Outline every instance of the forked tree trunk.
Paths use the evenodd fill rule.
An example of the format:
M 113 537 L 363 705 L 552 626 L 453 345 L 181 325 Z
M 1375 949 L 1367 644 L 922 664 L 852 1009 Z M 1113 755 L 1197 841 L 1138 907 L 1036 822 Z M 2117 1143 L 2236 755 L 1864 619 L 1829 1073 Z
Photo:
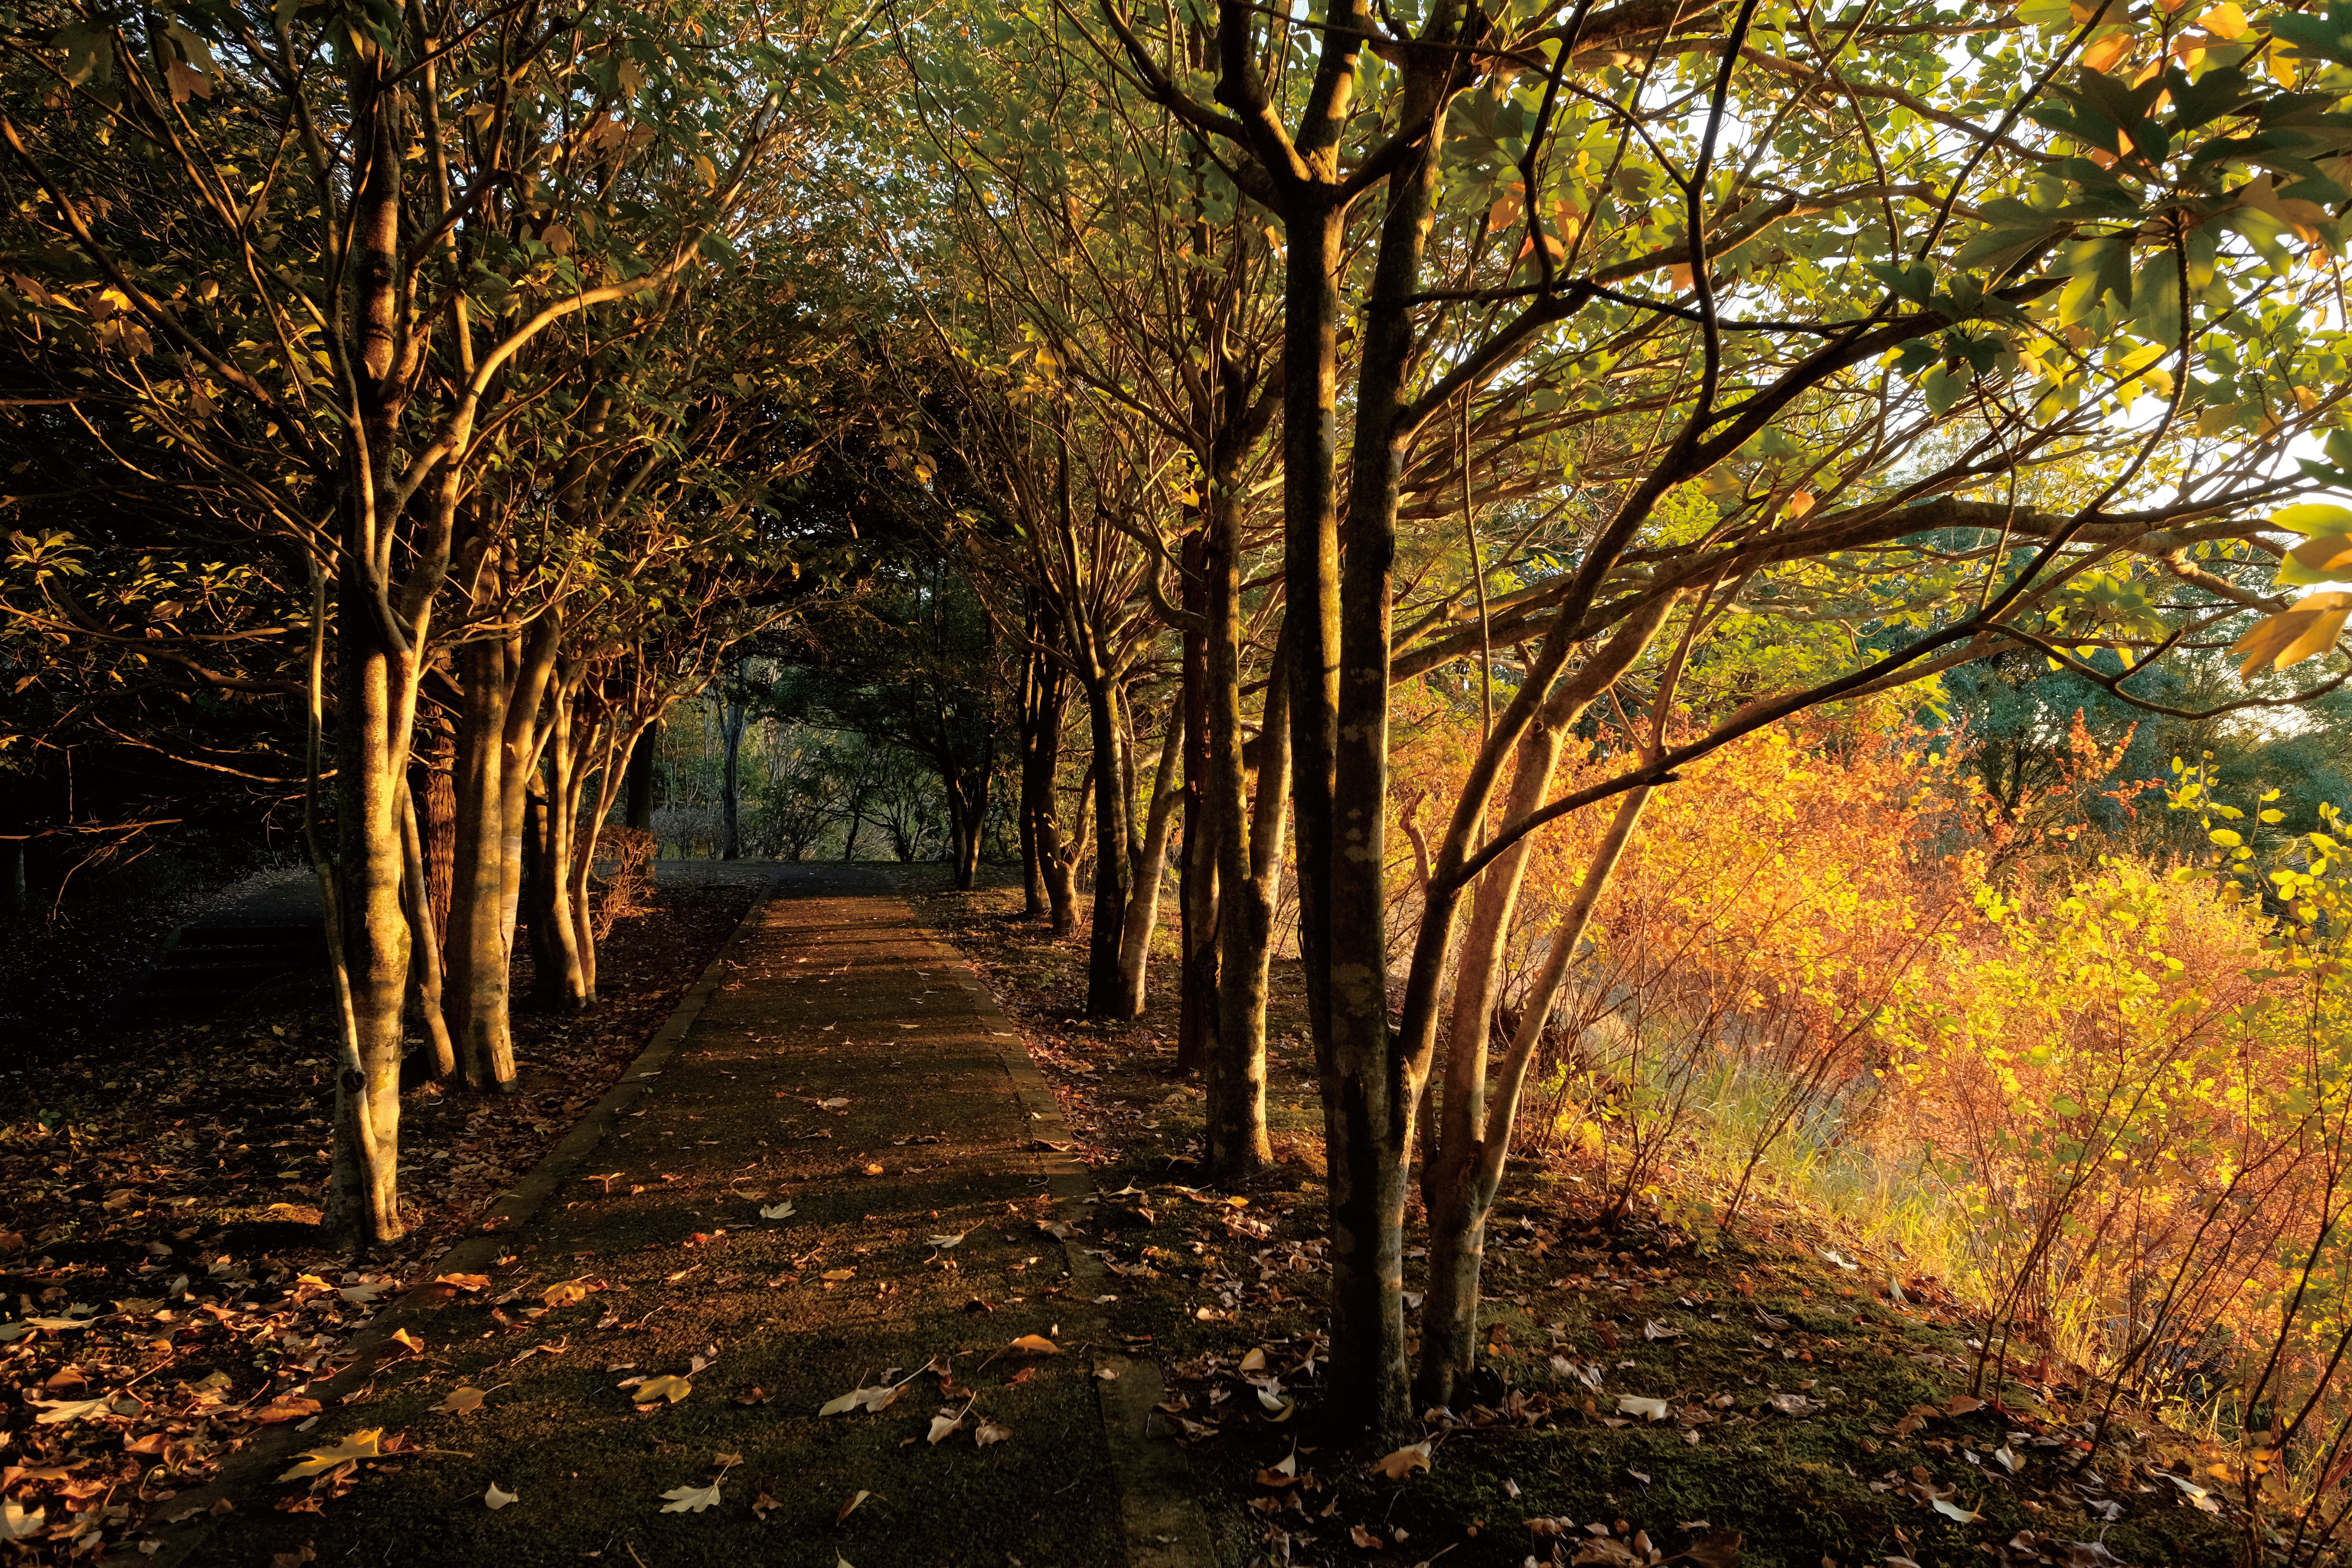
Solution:
M 1476 1352 L 1484 1234 L 1507 1158 L 1521 1092 L 1569 969 L 1573 964 L 1600 896 L 1613 874 L 1653 794 L 1646 786 L 1626 794 L 1590 864 L 1572 906 L 1551 939 L 1544 967 L 1525 1004 L 1517 1032 L 1494 1085 L 1492 1109 L 1477 1104 L 1475 1123 L 1453 1103 L 1457 1089 L 1449 1081 L 1445 1132 L 1424 1183 L 1429 1215 L 1428 1290 L 1423 1305 L 1416 1394 L 1429 1405 L 1449 1405 L 1456 1380 L 1472 1368 Z M 1485 1052 L 1480 1050 L 1476 1066 L 1479 1091 L 1485 1091 Z M 1544 793 L 1513 790 L 1514 804 L 1529 793 L 1539 805 Z M 1467 1042 L 1454 1041 L 1457 1061 Z

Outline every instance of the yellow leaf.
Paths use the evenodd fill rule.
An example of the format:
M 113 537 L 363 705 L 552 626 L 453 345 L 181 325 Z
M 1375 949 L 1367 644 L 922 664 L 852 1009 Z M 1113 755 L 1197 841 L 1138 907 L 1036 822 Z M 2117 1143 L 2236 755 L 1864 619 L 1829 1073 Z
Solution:
M 2340 569 L 2352 565 L 2352 535 L 2324 535 L 2308 540 L 2288 552 L 2286 559 L 2301 570 L 2292 577 L 2283 572 L 2281 579 L 2306 583 L 2326 580 L 2338 574 Z
M 382 1428 L 373 1428 L 353 1432 L 333 1447 L 303 1451 L 301 1459 L 277 1479 L 281 1482 L 305 1478 L 347 1463 L 382 1458 Z
M 2082 63 L 2086 68 L 2105 73 L 2130 49 L 2133 40 L 2127 32 L 2118 31 L 2098 40 L 2086 47 L 2082 56 Z
M 435 1278 L 434 1284 L 446 1285 L 461 1291 L 478 1291 L 487 1289 L 491 1280 L 487 1275 L 470 1274 L 443 1274 Z
M 1034 1334 L 1023 1335 L 1013 1342 L 1010 1348 L 1042 1354 L 1060 1354 L 1060 1348 L 1044 1336 Z
M 422 1353 L 425 1348 L 425 1342 L 407 1329 L 404 1328 L 395 1331 L 390 1337 L 392 1341 L 398 1343 L 413 1353 Z
M 464 1415 L 472 1413 L 481 1407 L 486 1397 L 486 1391 L 467 1384 L 452 1390 L 441 1403 L 430 1407 L 434 1413 Z
M 1811 491 L 1798 490 L 1790 495 L 1786 506 L 1786 513 L 1791 520 L 1802 518 L 1813 509 L 1816 503 L 1816 498 Z
M 590 1293 L 590 1288 L 580 1280 L 560 1282 L 549 1287 L 542 1292 L 542 1301 L 551 1309 L 573 1305 L 584 1300 Z
M 2249 678 L 2266 664 L 2280 669 L 2330 649 L 2352 610 L 2352 594 L 2338 591 L 2310 595 L 2288 609 L 2265 618 L 2233 644 L 2231 652 L 2242 658 L 2241 675 Z
M 2233 41 L 2242 37 L 2249 29 L 2249 22 L 2242 7 L 2232 0 L 2227 0 L 2222 4 L 2213 6 L 2199 17 L 2196 26 L 2225 41 Z
M 674 1404 L 687 1397 L 692 1391 L 692 1384 L 688 1378 L 672 1375 L 664 1375 L 646 1379 L 635 1392 L 638 1404 L 650 1404 L 662 1399 Z

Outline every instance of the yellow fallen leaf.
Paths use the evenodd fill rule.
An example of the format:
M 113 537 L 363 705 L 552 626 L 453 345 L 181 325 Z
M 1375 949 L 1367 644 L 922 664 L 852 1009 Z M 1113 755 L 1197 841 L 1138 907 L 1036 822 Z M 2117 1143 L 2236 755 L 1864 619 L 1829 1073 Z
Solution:
M 854 1277 L 855 1268 L 844 1268 L 824 1271 L 821 1276 L 822 1279 L 832 1282 L 845 1281 Z
M 1370 1465 L 1372 1473 L 1392 1480 L 1402 1480 L 1415 1469 L 1429 1469 L 1432 1465 L 1432 1450 L 1430 1443 L 1425 1441 L 1402 1447 Z
M 458 1290 L 476 1291 L 487 1289 L 490 1283 L 489 1276 L 476 1274 L 444 1274 L 436 1277 L 434 1283 L 449 1286 Z
M 39 1508 L 26 1510 L 14 1501 L 0 1502 L 0 1542 L 5 1542 L 30 1539 L 44 1530 L 46 1521 L 46 1510 Z
M 394 1331 L 390 1337 L 392 1341 L 403 1346 L 412 1353 L 420 1354 L 424 1352 L 425 1342 L 404 1327 Z
M 674 1404 L 687 1397 L 693 1390 L 689 1378 L 673 1375 L 663 1375 L 646 1379 L 635 1389 L 635 1398 L 639 1404 L 650 1404 L 662 1399 Z
M 1060 1354 L 1060 1348 L 1044 1336 L 1035 1334 L 1027 1334 L 1012 1341 L 1010 1348 L 1040 1354 Z
M 1238 1365 L 1238 1370 L 1244 1373 L 1264 1371 L 1268 1364 L 1267 1352 L 1262 1347 L 1251 1349 L 1243 1358 Z
M 592 1289 L 586 1283 L 577 1280 L 568 1280 L 551 1285 L 542 1293 L 542 1301 L 551 1309 L 573 1305 L 586 1300 Z
M 837 1512 L 835 1521 L 838 1526 L 866 1500 L 872 1495 L 869 1490 L 860 1489 L 846 1500 Z
M 493 1481 L 486 1490 L 483 1500 L 488 1510 L 496 1511 L 518 1500 L 518 1494 L 503 1490 Z
M 303 1451 L 301 1458 L 287 1471 L 277 1478 L 280 1482 L 306 1478 L 347 1463 L 383 1458 L 381 1427 L 352 1432 L 333 1447 Z
M 460 1415 L 470 1414 L 481 1408 L 487 1391 L 468 1385 L 453 1389 L 443 1401 L 430 1408 L 434 1413 Z
M 319 1414 L 322 1408 L 319 1401 L 299 1394 L 282 1394 L 274 1397 L 268 1405 L 249 1413 L 249 1418 L 262 1424 L 276 1424 L 292 1420 L 300 1420 Z

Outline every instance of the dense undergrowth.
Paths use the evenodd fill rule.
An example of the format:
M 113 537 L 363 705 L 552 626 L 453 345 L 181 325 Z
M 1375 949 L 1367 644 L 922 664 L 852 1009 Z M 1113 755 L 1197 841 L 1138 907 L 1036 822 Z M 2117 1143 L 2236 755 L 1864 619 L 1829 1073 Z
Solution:
M 1430 1415 L 1433 1468 L 1383 1505 L 1384 1535 L 1351 1503 L 1325 1517 L 1314 1489 L 1273 1468 L 1299 1431 L 1271 1420 L 1247 1384 L 1275 1379 L 1313 1402 L 1319 1302 L 1319 1113 L 1295 967 L 1276 963 L 1269 1119 L 1281 1184 L 1224 1216 L 1225 1236 L 1159 1236 L 1196 1179 L 1200 1117 L 1190 1087 L 1172 1081 L 1173 953 L 1156 976 L 1152 1012 L 1134 1026 L 1079 1022 L 1081 954 L 1017 919 L 1011 890 L 934 897 L 934 912 L 989 969 L 1059 1084 L 1108 1191 L 1106 1204 L 1150 1217 L 1113 1250 L 1115 1271 L 1142 1270 L 1140 1294 L 1118 1310 L 1179 1373 L 1181 1410 L 1171 1414 L 1268 1557 L 1387 1552 L 1401 1563 L 1454 1542 L 1465 1562 L 1700 1552 L 1712 1531 L 1748 1535 L 1750 1559 L 1844 1563 L 2321 1561 L 2332 1557 L 2352 1474 L 2340 1368 L 2352 1279 L 2340 1232 L 2352 1163 L 2333 817 L 2284 838 L 2275 813 L 2206 795 L 2202 769 L 2184 764 L 2168 792 L 2109 787 L 2109 762 L 2077 736 L 2074 766 L 2048 797 L 2004 811 L 1975 789 L 1947 747 L 1900 732 L 1816 732 L 1759 740 L 1706 764 L 1708 785 L 1654 806 L 1638 848 L 1604 893 L 1591 948 L 1580 954 L 1517 1139 L 1520 1157 L 1488 1236 L 1480 1373 L 1473 1409 Z M 1514 949 L 1524 975 L 1571 897 L 1589 846 L 1572 819 L 1531 874 Z M 2105 793 L 2146 830 L 2080 852 L 2085 805 Z M 1450 756 L 1436 723 L 1402 750 L 1433 775 Z M 1331 1498 L 1374 1483 L 1327 1459 L 1318 1478 Z M 1471 1521 L 1511 1521 L 1508 1547 L 1472 1547 Z M 1400 866 L 1398 914 L 1413 900 L 1413 866 Z

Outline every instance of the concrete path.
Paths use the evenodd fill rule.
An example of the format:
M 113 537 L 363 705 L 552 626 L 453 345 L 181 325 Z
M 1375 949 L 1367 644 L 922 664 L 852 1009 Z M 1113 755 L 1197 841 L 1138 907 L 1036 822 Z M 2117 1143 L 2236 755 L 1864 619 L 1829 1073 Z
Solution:
M 314 1494 L 304 1480 L 266 1484 L 210 1531 L 196 1562 L 254 1564 L 310 1549 L 320 1563 L 738 1564 L 1082 1565 L 1157 1559 L 1179 1526 L 1129 1543 L 1151 1507 L 1119 1501 L 1151 1376 L 1089 1341 L 1099 1268 L 1045 1229 L 1072 1200 L 1072 1168 L 1038 1133 L 1060 1129 L 1034 1068 L 964 963 L 922 931 L 879 872 L 787 866 L 677 1052 L 562 1186 L 493 1254 L 486 1289 L 458 1279 L 400 1318 L 422 1350 L 396 1353 L 300 1440 L 314 1447 L 373 1427 L 423 1453 L 363 1464 Z M 822 1416 L 821 1406 L 861 1388 L 866 1407 Z M 1059 1353 L 1014 1348 L 1032 1335 Z M 488 1507 L 492 1485 L 517 1500 Z

